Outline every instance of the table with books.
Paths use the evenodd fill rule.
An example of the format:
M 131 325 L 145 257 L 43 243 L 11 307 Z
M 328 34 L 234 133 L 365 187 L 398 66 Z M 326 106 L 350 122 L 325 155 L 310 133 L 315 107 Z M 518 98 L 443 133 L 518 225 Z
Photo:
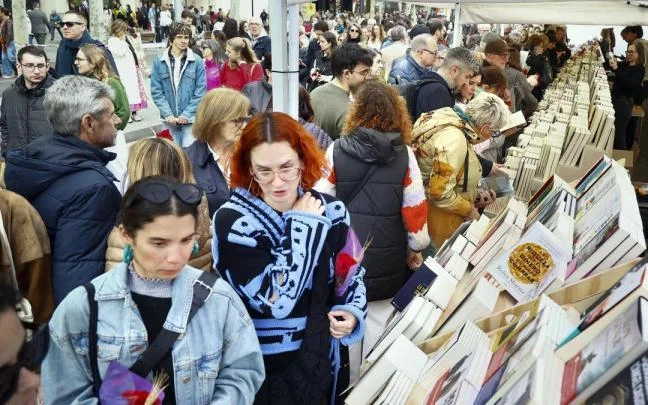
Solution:
M 639 208 L 632 183 L 624 167 L 607 156 L 614 130 L 605 95 L 610 93 L 602 71 L 585 56 L 571 62 L 554 85 L 571 101 L 567 103 L 554 102 L 548 107 L 554 118 L 550 120 L 546 110 L 535 117 L 519 141 L 526 147 L 508 154 L 507 161 L 516 191 L 498 211 L 463 224 L 443 246 L 410 279 L 393 299 L 395 314 L 388 327 L 365 360 L 360 378 L 353 383 L 345 400 L 346 404 L 562 404 L 645 403 L 648 393 L 648 299 L 648 264 L 640 259 L 646 248 Z

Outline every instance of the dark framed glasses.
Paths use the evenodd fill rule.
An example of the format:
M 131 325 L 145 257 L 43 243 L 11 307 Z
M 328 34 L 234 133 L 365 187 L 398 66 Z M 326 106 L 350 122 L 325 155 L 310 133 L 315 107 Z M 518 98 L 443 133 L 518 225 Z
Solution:
M 26 334 L 26 339 L 18 354 L 18 359 L 15 364 L 4 366 L 0 368 L 0 403 L 6 403 L 14 394 L 18 386 L 20 374 L 22 368 L 35 372 L 39 372 L 40 366 L 48 351 L 50 338 L 48 326 L 47 324 L 40 325 L 27 322 L 22 322 L 25 329 L 32 332 Z
M 245 117 L 240 117 L 233 120 L 232 121 L 235 125 L 240 126 L 244 125 L 242 124 L 247 124 L 251 119 L 253 117 L 249 116 L 243 116 Z
M 61 27 L 73 28 L 76 25 L 84 25 L 84 23 L 80 22 L 60 22 L 58 26 Z
M 174 193 L 178 199 L 187 204 L 194 205 L 198 205 L 201 201 L 203 194 L 202 189 L 196 185 L 187 183 L 179 184 L 175 186 L 171 186 L 165 183 L 157 182 L 152 182 L 140 186 L 136 195 L 144 199 L 149 202 L 156 204 L 161 204 L 170 200 Z M 128 207 L 134 203 L 135 197 L 124 205 Z

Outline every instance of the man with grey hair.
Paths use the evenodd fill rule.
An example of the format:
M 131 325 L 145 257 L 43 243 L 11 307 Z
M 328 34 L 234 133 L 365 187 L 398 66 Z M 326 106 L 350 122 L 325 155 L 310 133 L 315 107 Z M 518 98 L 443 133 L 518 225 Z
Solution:
M 411 52 L 403 58 L 395 62 L 389 74 L 388 82 L 391 84 L 403 84 L 420 80 L 425 79 L 436 62 L 437 50 L 437 43 L 436 38 L 430 34 L 422 34 L 413 38 L 411 42 Z
M 454 98 L 453 93 L 457 90 L 473 76 L 480 68 L 478 62 L 475 60 L 470 51 L 464 48 L 457 47 L 449 50 L 443 62 L 436 73 L 440 80 L 422 85 L 418 92 L 415 113 L 416 119 L 423 113 L 433 111 L 445 107 L 454 107 Z
M 381 53 L 382 53 L 385 72 L 385 80 L 387 80 L 393 64 L 396 60 L 406 55 L 408 47 L 407 46 L 407 30 L 401 25 L 395 25 L 390 31 L 390 36 L 392 44 L 381 49 Z
M 258 60 L 262 60 L 265 54 L 272 52 L 271 47 L 271 40 L 262 24 L 262 20 L 258 17 L 252 17 L 248 24 L 250 30 L 250 34 L 252 41 L 252 47 L 256 55 Z
M 45 93 L 44 106 L 54 133 L 39 138 L 20 149 L 8 152 L 6 160 L 5 182 L 8 189 L 25 197 L 39 213 L 47 227 L 52 253 L 52 275 L 55 304 L 59 303 L 73 289 L 88 282 L 103 273 L 108 235 L 114 226 L 121 199 L 121 195 L 113 183 L 116 179 L 105 165 L 117 156 L 102 149 L 113 145 L 120 120 L 115 114 L 113 90 L 102 82 L 81 76 L 65 76 L 54 83 Z

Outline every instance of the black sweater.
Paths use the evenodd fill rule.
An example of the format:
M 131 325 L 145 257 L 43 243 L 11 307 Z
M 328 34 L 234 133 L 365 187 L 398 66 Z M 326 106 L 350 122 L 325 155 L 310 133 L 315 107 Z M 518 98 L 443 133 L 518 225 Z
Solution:
M 622 97 L 633 97 L 636 91 L 641 88 L 641 87 L 645 72 L 645 67 L 642 65 L 629 66 L 626 62 L 620 62 L 615 72 L 615 79 L 611 94 L 613 98 Z

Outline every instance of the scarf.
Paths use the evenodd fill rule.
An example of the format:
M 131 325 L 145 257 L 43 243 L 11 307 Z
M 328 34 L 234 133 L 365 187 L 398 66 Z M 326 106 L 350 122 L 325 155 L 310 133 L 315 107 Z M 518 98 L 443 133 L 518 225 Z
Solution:
M 67 75 L 76 74 L 76 68 L 74 64 L 74 60 L 80 47 L 85 44 L 95 44 L 95 40 L 91 37 L 89 32 L 87 30 L 83 33 L 82 37 L 76 40 L 69 40 L 65 39 L 60 43 L 56 63 L 56 71 L 58 78 Z

